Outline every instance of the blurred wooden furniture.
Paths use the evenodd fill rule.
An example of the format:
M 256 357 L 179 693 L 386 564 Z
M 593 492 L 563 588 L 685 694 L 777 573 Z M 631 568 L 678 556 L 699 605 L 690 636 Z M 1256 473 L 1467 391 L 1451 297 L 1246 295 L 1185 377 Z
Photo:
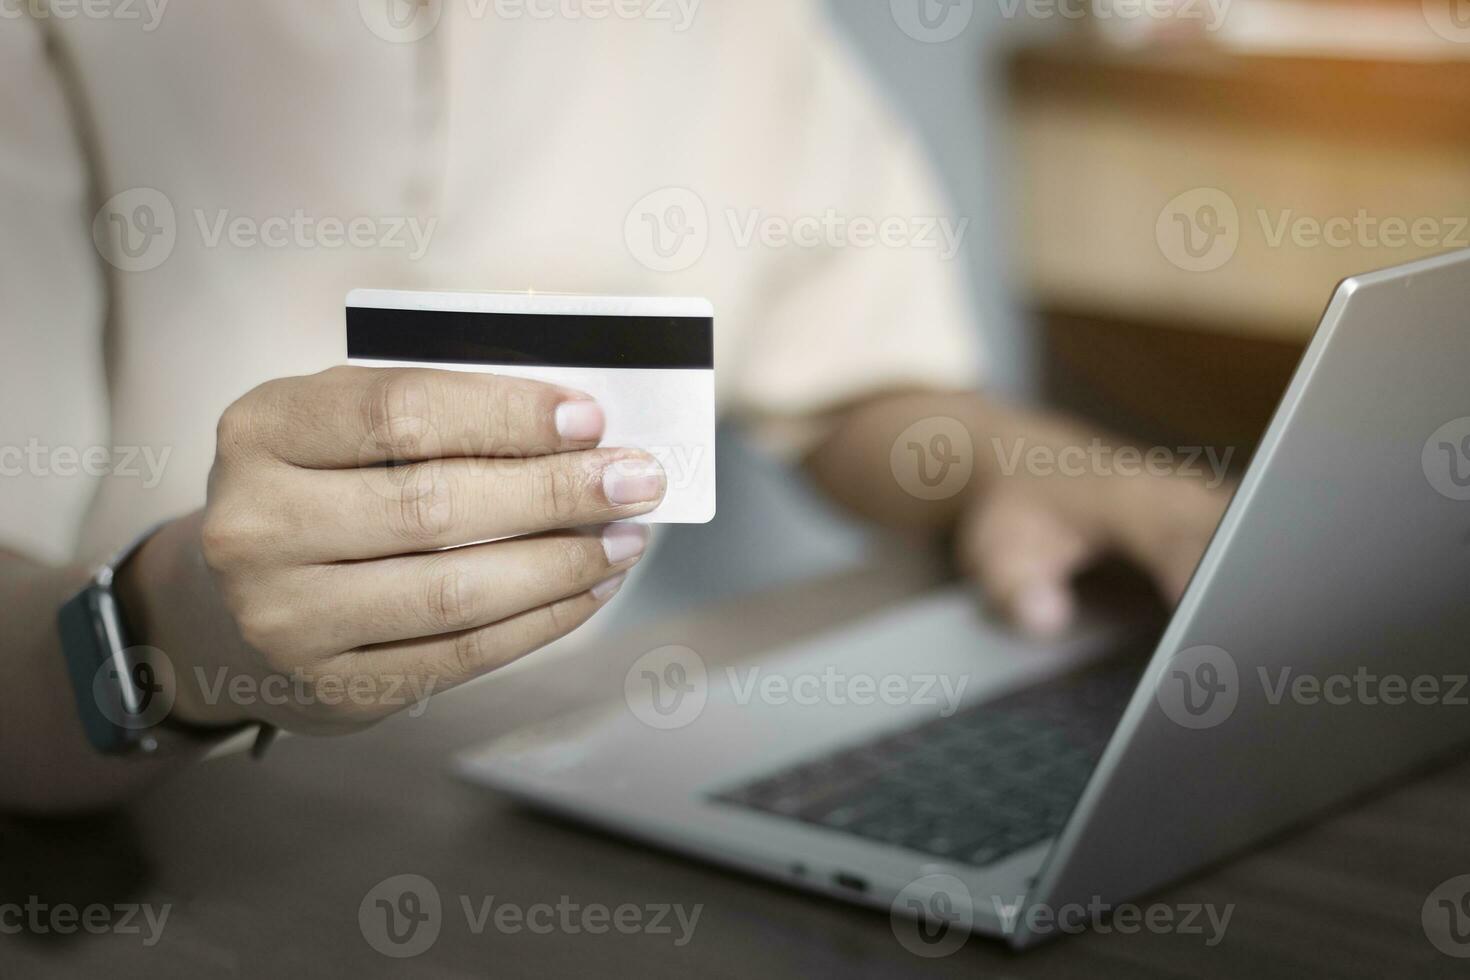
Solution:
M 1019 278 L 1046 328 L 1046 385 L 1053 399 L 1147 440 L 1185 440 L 1250 448 L 1337 282 L 1347 276 L 1470 245 L 1470 63 L 1382 63 L 1230 56 L 1202 48 L 1127 55 L 1078 41 L 1022 50 L 1007 69 L 1016 231 L 1021 243 Z M 1239 239 L 1219 267 L 1197 272 L 1181 267 L 1178 217 L 1168 213 L 1175 198 L 1201 189 L 1224 193 L 1236 213 L 1216 212 Z M 1203 202 L 1220 200 L 1196 194 L 1181 206 L 1187 220 Z

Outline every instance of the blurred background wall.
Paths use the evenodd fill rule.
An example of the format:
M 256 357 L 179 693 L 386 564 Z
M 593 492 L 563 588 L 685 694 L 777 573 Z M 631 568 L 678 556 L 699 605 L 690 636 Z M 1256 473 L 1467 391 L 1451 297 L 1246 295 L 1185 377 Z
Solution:
M 966 252 L 994 390 L 1078 415 L 1138 446 L 1229 451 L 1237 472 L 1244 467 L 1336 283 L 1352 275 L 1470 246 L 1470 3 L 1465 0 L 828 0 L 832 20 L 927 143 L 959 216 L 971 218 Z M 866 538 L 811 495 L 793 475 L 748 450 L 732 431 L 720 447 L 720 519 L 709 528 L 681 528 L 667 535 L 623 613 L 636 619 L 842 567 L 863 558 Z M 963 28 L 940 41 L 918 39 L 899 25 L 917 7 Z
M 1004 79 L 1009 51 L 1052 35 L 1064 27 L 1060 22 L 1008 15 L 999 0 L 974 2 L 965 27 L 952 40 L 930 43 L 910 38 L 897 24 L 890 0 L 827 0 L 836 29 L 846 34 L 895 104 L 905 113 L 927 144 L 958 214 L 971 219 L 965 260 L 971 270 L 978 324 L 984 335 L 991 371 L 989 382 L 995 389 L 1023 397 L 1037 390 L 1034 339 L 1023 314 L 1017 312 L 1011 274 L 1014 255 L 1008 232 L 1013 208 L 1008 205 L 1010 155 L 1006 142 Z

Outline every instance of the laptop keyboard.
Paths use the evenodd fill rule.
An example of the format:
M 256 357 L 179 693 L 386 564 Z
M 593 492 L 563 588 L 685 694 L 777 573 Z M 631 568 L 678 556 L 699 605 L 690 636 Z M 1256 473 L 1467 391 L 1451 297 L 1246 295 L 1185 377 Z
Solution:
M 1143 663 L 1131 658 L 1083 670 L 985 703 L 816 758 L 715 795 L 714 799 L 981 868 L 1059 834 L 1132 694 Z

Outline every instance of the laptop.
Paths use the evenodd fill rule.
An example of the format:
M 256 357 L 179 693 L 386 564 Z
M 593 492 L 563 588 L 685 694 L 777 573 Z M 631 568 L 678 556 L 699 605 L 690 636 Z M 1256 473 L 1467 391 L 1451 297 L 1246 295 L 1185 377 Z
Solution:
M 678 644 L 648 652 L 629 670 L 622 699 L 523 729 L 458 757 L 457 772 L 541 808 L 686 854 L 892 913 L 931 951 L 982 933 L 1022 948 L 1067 932 L 1065 909 L 1113 909 L 1329 810 L 1469 742 L 1470 512 L 1470 251 L 1352 278 L 1339 286 L 1202 561 L 1166 627 L 1143 636 L 1104 616 L 1046 648 L 1027 643 L 985 617 L 964 588 L 944 590 L 742 664 L 713 664 Z

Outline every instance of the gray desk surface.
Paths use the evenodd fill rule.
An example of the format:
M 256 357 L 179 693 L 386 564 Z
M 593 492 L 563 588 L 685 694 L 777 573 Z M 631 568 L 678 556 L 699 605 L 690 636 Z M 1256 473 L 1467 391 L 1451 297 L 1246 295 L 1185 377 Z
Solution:
M 149 949 L 140 935 L 0 935 L 0 977 L 485 977 L 1136 976 L 1465 976 L 1470 960 L 1452 959 L 1432 947 L 1421 926 L 1421 907 L 1440 881 L 1470 871 L 1470 764 L 1438 769 L 1151 899 L 1170 903 L 1207 902 L 1236 907 L 1223 943 L 1206 949 L 1199 936 L 1086 934 L 1019 956 L 979 938 L 943 959 L 919 959 L 896 942 L 888 918 L 540 817 L 446 775 L 448 753 L 559 707 L 618 694 L 626 667 L 643 651 L 671 642 L 691 644 L 712 660 L 748 654 L 902 597 L 926 584 L 931 572 L 889 570 L 849 575 L 662 625 L 545 670 L 535 667 L 435 701 L 421 719 L 396 719 L 348 740 L 284 740 L 261 766 L 237 757 L 199 767 L 121 815 L 59 824 L 0 821 L 0 904 L 38 899 L 49 906 L 136 903 L 171 906 L 161 939 Z M 680 949 L 668 935 L 474 933 L 460 908 L 460 895 L 478 903 L 492 894 L 497 902 L 596 905 L 703 904 L 693 939 Z M 358 906 L 379 881 L 407 872 L 431 879 L 445 903 L 438 941 L 415 960 L 389 960 L 370 948 L 359 927 Z

